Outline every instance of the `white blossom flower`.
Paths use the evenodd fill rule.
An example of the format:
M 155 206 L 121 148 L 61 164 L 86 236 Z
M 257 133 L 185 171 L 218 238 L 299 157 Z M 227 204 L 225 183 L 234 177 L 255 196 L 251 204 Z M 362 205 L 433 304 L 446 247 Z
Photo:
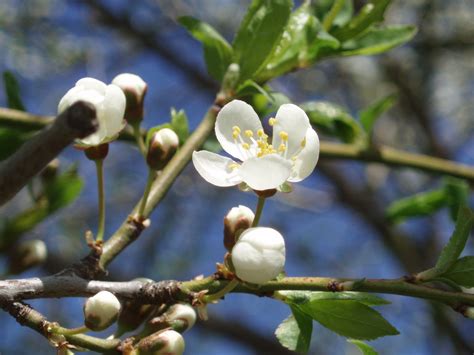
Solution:
M 165 345 L 153 354 L 160 355 L 180 355 L 184 353 L 185 347 L 185 343 L 183 338 L 181 334 L 173 330 L 166 330 L 158 335 L 158 341 L 162 341 Z
M 78 145 L 84 147 L 96 146 L 114 140 L 125 126 L 124 115 L 126 103 L 125 95 L 121 89 L 117 86 L 112 84 L 108 85 L 96 79 L 86 77 L 78 81 L 75 86 L 66 93 L 60 101 L 58 107 L 58 113 L 62 112 L 74 103 L 78 101 L 84 101 L 90 103 L 95 107 L 99 124 L 98 130 L 87 137 L 77 141 Z
M 116 321 L 121 309 L 121 304 L 114 294 L 108 291 L 101 291 L 92 297 L 88 298 L 84 306 L 85 325 L 90 329 L 95 331 L 99 331 L 107 328 Z
M 254 190 L 264 190 L 276 188 L 286 182 L 298 182 L 308 177 L 315 168 L 319 155 L 319 140 L 318 136 L 310 124 L 306 113 L 296 105 L 290 104 L 283 104 L 278 110 L 275 118 L 270 118 L 269 123 L 273 128 L 273 136 L 271 145 L 268 141 L 268 136 L 264 133 L 262 125 L 256 113 L 251 106 L 241 100 L 235 100 L 223 106 L 217 117 L 215 127 L 216 136 L 223 149 L 232 156 L 243 163 L 238 163 L 232 159 L 206 151 L 193 152 L 193 162 L 196 169 L 205 180 L 217 186 L 232 186 L 244 182 Z
M 186 324 L 186 330 L 190 329 L 195 323 L 196 319 L 196 313 L 194 309 L 190 305 L 186 304 L 176 304 L 172 306 L 167 314 L 169 321 L 180 320 L 184 321 Z
M 119 86 L 123 91 L 126 97 L 127 105 L 126 104 L 125 118 L 130 124 L 139 123 L 143 119 L 144 111 L 143 106 L 144 100 L 147 90 L 147 85 L 145 81 L 139 76 L 134 74 L 127 73 L 123 73 L 118 75 L 112 80 L 112 84 Z
M 283 270 L 285 262 L 285 243 L 281 234 L 274 229 L 266 227 L 254 227 L 246 230 L 242 233 L 232 250 L 232 262 L 237 276 L 244 281 L 257 284 L 261 284 L 275 278 Z

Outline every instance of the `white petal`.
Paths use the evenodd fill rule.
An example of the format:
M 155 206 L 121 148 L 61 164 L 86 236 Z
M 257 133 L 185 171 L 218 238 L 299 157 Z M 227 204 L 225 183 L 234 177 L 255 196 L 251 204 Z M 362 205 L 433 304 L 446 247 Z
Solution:
M 125 94 L 123 92 L 118 86 L 111 84 L 106 87 L 104 103 L 103 104 L 105 128 L 107 132 L 106 136 L 110 137 L 114 136 L 118 133 L 124 128 L 125 124 L 124 119 L 123 120 L 125 110 L 126 102 Z
M 147 86 L 146 82 L 139 76 L 134 74 L 128 73 L 121 73 L 114 78 L 111 83 L 117 85 L 123 90 L 129 89 L 135 91 L 137 95 L 142 95 Z
M 275 117 L 276 121 L 273 127 L 273 137 L 272 144 L 277 150 L 282 142 L 280 135 L 281 131 L 288 133 L 288 139 L 287 156 L 290 157 L 300 149 L 301 142 L 302 142 L 310 125 L 308 117 L 304 111 L 296 105 L 290 104 L 285 104 L 280 106 Z
M 69 107 L 76 101 L 76 97 L 79 92 L 83 91 L 83 89 L 79 87 L 73 87 L 62 97 L 58 105 L 58 113 L 62 113 L 63 111 Z
M 315 167 L 317 163 L 319 157 L 320 145 L 318 136 L 314 129 L 308 128 L 306 135 L 306 144 L 302 151 L 298 154 L 293 167 L 291 177 L 287 180 L 291 182 L 296 182 L 300 181 L 304 179 L 311 174 Z
M 94 90 L 103 95 L 105 94 L 106 89 L 107 85 L 101 81 L 90 77 L 85 77 L 76 82 L 75 86 L 90 90 Z
M 193 164 L 198 172 L 205 180 L 214 185 L 222 187 L 233 186 L 238 184 L 243 181 L 238 174 L 236 174 L 235 170 L 230 167 L 231 164 L 236 164 L 232 159 L 224 157 L 214 153 L 202 150 L 204 151 L 195 151 L 192 156 Z
M 239 172 L 244 182 L 248 184 L 253 190 L 264 190 L 276 188 L 287 180 L 290 175 L 292 165 L 289 160 L 286 160 L 280 156 L 275 154 L 270 154 L 259 158 L 255 157 L 244 161 Z
M 221 109 L 217 116 L 215 127 L 216 136 L 219 142 L 225 151 L 234 157 L 244 161 L 249 157 L 243 154 L 243 149 L 238 147 L 232 135 L 234 126 L 241 128 L 241 136 L 246 143 L 251 143 L 250 139 L 243 134 L 247 130 L 251 130 L 255 136 L 258 130 L 262 129 L 262 125 L 254 109 L 248 104 L 239 100 L 233 100 Z

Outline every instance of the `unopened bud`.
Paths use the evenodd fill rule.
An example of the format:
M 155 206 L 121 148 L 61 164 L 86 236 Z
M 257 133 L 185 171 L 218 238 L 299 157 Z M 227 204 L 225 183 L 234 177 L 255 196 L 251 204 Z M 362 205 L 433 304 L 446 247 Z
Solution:
M 117 320 L 121 307 L 119 300 L 110 291 L 101 291 L 89 299 L 88 298 L 84 306 L 85 325 L 91 330 L 98 331 L 106 329 Z
M 472 319 L 474 319 L 474 307 L 468 307 L 465 311 L 464 313 L 465 317 Z
M 164 128 L 154 133 L 149 143 L 147 155 L 147 162 L 149 167 L 155 170 L 159 170 L 163 169 L 165 165 L 169 162 L 177 150 L 179 146 L 179 139 L 176 133 L 172 129 Z
M 243 230 L 247 229 L 251 226 L 254 219 L 254 213 L 248 207 L 241 205 L 237 207 L 233 207 L 227 214 L 224 219 L 224 245 L 227 250 L 231 251 L 238 237 L 242 232 Z
M 274 229 L 265 227 L 257 227 L 247 229 L 241 234 L 232 251 L 232 261 L 236 274 L 241 280 L 256 284 L 262 284 L 273 279 L 280 274 L 283 270 L 285 262 L 285 243 L 282 235 Z
M 92 146 L 85 149 L 84 152 L 86 156 L 88 159 L 93 161 L 98 160 L 103 160 L 108 155 L 109 145 L 108 143 L 104 143 L 96 146 Z
M 125 119 L 131 124 L 137 124 L 143 120 L 144 112 L 143 106 L 144 100 L 147 90 L 147 84 L 141 77 L 134 74 L 127 73 L 123 73 L 116 76 L 112 81 L 112 83 L 120 87 L 124 93 L 126 98 L 126 102 Z
M 137 344 L 136 348 L 139 352 L 140 355 L 179 355 L 183 354 L 185 347 L 185 343 L 183 338 L 181 334 L 173 330 L 165 330 L 151 335 L 143 339 Z
M 196 313 L 193 308 L 189 305 L 185 304 L 176 304 L 171 306 L 168 312 L 167 311 L 168 321 L 171 323 L 177 320 L 183 321 L 185 326 L 185 330 L 184 328 L 183 331 L 191 328 L 195 323 L 196 319 Z
M 41 240 L 28 240 L 18 243 L 12 250 L 9 259 L 9 267 L 8 272 L 11 274 L 18 274 L 26 270 L 41 264 L 47 259 L 47 248 L 45 243 Z

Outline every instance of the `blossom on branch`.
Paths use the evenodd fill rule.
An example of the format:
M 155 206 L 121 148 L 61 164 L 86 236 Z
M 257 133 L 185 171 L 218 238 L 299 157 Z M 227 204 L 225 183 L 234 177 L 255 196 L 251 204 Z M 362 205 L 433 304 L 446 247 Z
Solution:
M 130 123 L 139 123 L 143 118 L 143 106 L 144 100 L 147 90 L 147 85 L 145 81 L 139 76 L 134 74 L 128 73 L 123 73 L 118 75 L 112 80 L 112 84 L 119 86 L 123 91 L 126 97 L 126 103 L 125 119 Z
M 85 325 L 90 329 L 96 331 L 100 331 L 107 328 L 116 321 L 121 309 L 121 304 L 115 295 L 108 291 L 100 291 L 92 297 L 88 298 L 84 306 Z
M 87 77 L 78 81 L 75 86 L 66 93 L 59 102 L 58 109 L 59 114 L 78 101 L 82 101 L 90 103 L 95 107 L 99 124 L 98 130 L 94 133 L 84 138 L 77 141 L 77 145 L 85 148 L 106 143 L 114 140 L 125 126 L 124 115 L 126 103 L 125 95 L 119 87 L 113 84 L 107 85 L 101 81 Z
M 193 156 L 193 162 L 196 169 L 204 179 L 214 185 L 223 187 L 236 185 L 244 181 L 250 188 L 260 191 L 277 188 L 286 182 L 298 182 L 308 177 L 315 168 L 319 155 L 319 139 L 317 134 L 311 126 L 305 111 L 293 104 L 283 104 L 278 110 L 275 118 L 270 118 L 269 123 L 273 128 L 273 137 L 270 145 L 268 138 L 256 113 L 251 106 L 241 100 L 234 100 L 223 107 L 217 116 L 215 128 L 216 137 L 225 151 L 243 163 L 237 162 L 229 158 L 207 151 L 194 151 Z

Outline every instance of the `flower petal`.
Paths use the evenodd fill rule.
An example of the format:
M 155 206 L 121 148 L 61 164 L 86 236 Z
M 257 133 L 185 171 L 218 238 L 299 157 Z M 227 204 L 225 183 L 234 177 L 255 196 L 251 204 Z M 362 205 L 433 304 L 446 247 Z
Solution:
M 302 140 L 303 140 L 310 125 L 308 117 L 304 111 L 296 105 L 290 104 L 285 104 L 280 106 L 275 117 L 276 121 L 273 127 L 273 136 L 272 143 L 273 147 L 278 148 L 282 142 L 280 135 L 280 132 L 284 132 L 288 134 L 288 138 L 287 155 L 289 159 L 291 157 L 300 149 Z
M 308 128 L 306 135 L 306 142 L 305 146 L 302 151 L 298 154 L 293 166 L 291 176 L 287 181 L 293 182 L 297 182 L 303 180 L 311 174 L 315 167 L 319 157 L 320 145 L 318 136 L 314 129 Z
M 243 181 L 238 174 L 236 174 L 235 170 L 230 167 L 231 164 L 236 164 L 232 159 L 224 157 L 214 153 L 202 150 L 204 151 L 197 151 L 193 152 L 192 158 L 194 166 L 198 172 L 205 180 L 214 185 L 222 187 L 232 186 L 238 184 Z
M 255 157 L 248 159 L 244 161 L 239 172 L 244 182 L 248 184 L 253 190 L 264 190 L 276 188 L 287 180 L 290 175 L 292 165 L 289 160 L 287 160 L 276 154 L 270 154 L 259 158 Z
M 260 129 L 262 129 L 262 125 L 254 109 L 248 104 L 239 100 L 233 100 L 221 109 L 217 116 L 215 127 L 216 136 L 219 142 L 225 151 L 234 157 L 244 161 L 249 157 L 249 154 L 245 154 L 243 149 L 240 145 L 240 140 L 236 142 L 233 137 L 233 127 L 236 126 L 240 128 L 241 132 L 241 136 L 244 142 L 251 144 L 251 140 L 243 134 L 247 130 L 251 130 L 255 134 Z
M 112 84 L 107 86 L 105 92 L 105 96 L 103 104 L 103 110 L 105 126 L 107 132 L 105 136 L 110 137 L 114 136 L 118 133 L 125 127 L 124 115 L 126 104 L 126 100 L 125 95 L 121 89 L 116 85 Z
M 90 77 L 86 77 L 77 81 L 75 86 L 78 87 L 82 87 L 83 89 L 90 90 L 94 90 L 103 95 L 105 94 L 106 89 L 107 85 L 101 81 Z

